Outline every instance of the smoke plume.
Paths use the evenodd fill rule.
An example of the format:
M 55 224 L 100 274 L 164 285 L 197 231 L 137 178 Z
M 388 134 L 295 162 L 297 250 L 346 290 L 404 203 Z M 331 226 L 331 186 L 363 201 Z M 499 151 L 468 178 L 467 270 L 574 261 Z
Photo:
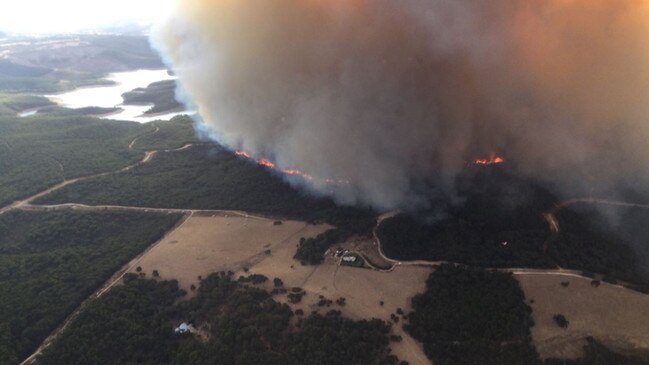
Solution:
M 333 195 L 339 202 L 368 204 L 381 209 L 418 206 L 431 183 L 446 194 L 453 195 L 453 179 L 469 160 L 497 152 L 525 175 L 547 181 L 567 194 L 615 190 L 622 182 L 626 188 L 642 188 L 649 178 L 649 1 L 637 0 L 399 0 L 178 0 L 176 13 L 156 31 L 155 42 L 169 60 L 204 122 L 224 144 L 273 161 L 281 168 L 298 169 L 315 177 L 311 180 L 292 179 L 315 191 Z M 327 183 L 326 178 L 348 180 L 344 185 Z

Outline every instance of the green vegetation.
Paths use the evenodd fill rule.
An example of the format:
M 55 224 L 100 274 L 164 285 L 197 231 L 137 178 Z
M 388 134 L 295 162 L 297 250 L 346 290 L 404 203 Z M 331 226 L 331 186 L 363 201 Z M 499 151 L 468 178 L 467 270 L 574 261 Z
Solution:
M 103 120 L 78 116 L 65 116 L 57 117 L 49 115 L 23 119 L 5 116 L 0 117 L 0 206 L 6 205 L 14 200 L 34 194 L 66 179 L 115 170 L 137 161 L 142 157 L 142 152 L 128 149 L 129 142 L 137 136 L 149 131 L 153 127 L 134 123 Z
M 37 212 L 11 211 L 0 216 L 0 314 L 0 338 L 6 339 L 0 342 L 0 364 L 12 364 L 29 355 L 78 305 L 101 285 L 119 268 L 161 236 L 179 220 L 179 215 L 160 215 L 136 213 L 120 213 L 102 212 L 96 213 L 63 211 Z
M 7 59 L 0 59 L 0 90 L 5 91 L 17 92 L 32 91 L 52 91 L 56 90 L 55 80 L 43 77 L 54 70 L 44 67 L 36 67 L 19 64 Z
M 641 263 L 640 257 L 645 257 L 648 249 L 643 239 L 647 237 L 639 234 L 635 237 L 637 253 L 632 248 L 632 238 L 626 230 L 627 226 L 633 232 L 637 232 L 649 223 L 649 216 L 646 210 L 641 217 L 645 219 L 628 220 L 619 230 L 611 226 L 608 218 L 601 217 L 592 207 L 585 209 L 579 206 L 560 210 L 557 217 L 562 231 L 558 234 L 551 236 L 547 242 L 547 252 L 561 267 L 578 269 L 605 275 L 602 280 L 609 282 L 619 280 L 647 285 L 647 272 Z M 630 228 L 634 223 L 638 224 L 642 227 Z
M 300 240 L 298 248 L 294 258 L 295 259 L 309 265 L 316 265 L 320 263 L 324 260 L 324 253 L 332 246 L 337 243 L 343 242 L 357 232 L 362 232 L 371 229 L 372 220 L 368 219 L 367 220 L 363 220 L 367 226 L 359 231 L 355 231 L 359 227 L 353 227 L 356 229 L 341 229 L 339 228 L 331 229 L 314 237 L 303 239 Z
M 149 104 L 154 104 L 151 108 L 144 113 L 146 114 L 154 114 L 172 111 L 181 108 L 183 105 L 176 100 L 175 96 L 176 82 L 173 80 L 166 80 L 153 83 L 144 88 L 139 88 L 123 94 L 124 104 L 136 105 Z
M 132 70 L 139 69 L 160 69 L 165 67 L 158 53 L 151 48 L 149 37 L 145 36 L 113 35 L 81 35 L 81 39 L 87 43 L 90 55 L 86 55 L 84 66 L 93 70 L 98 68 L 96 63 L 102 62 L 105 68 L 103 72 L 114 72 L 121 71 L 125 67 Z M 102 52 L 98 54 L 92 54 L 92 48 L 102 48 Z
M 350 253 L 345 255 L 341 258 L 341 265 L 355 267 L 364 267 L 365 262 L 361 255 L 354 253 Z M 345 258 L 354 258 L 354 261 L 346 261 Z
M 137 279 L 128 281 L 125 285 L 116 286 L 103 296 L 89 302 L 77 318 L 43 354 L 36 364 L 97 364 L 127 364 L 131 363 L 162 364 L 168 363 L 174 349 L 179 346 L 182 339 L 174 334 L 172 325 L 169 319 L 174 301 L 183 295 L 176 281 L 161 281 Z
M 54 105 L 39 108 L 37 116 L 35 117 L 43 119 L 47 118 L 51 119 L 56 118 L 77 118 L 81 116 L 99 116 L 107 114 L 119 112 L 121 109 L 117 107 L 108 108 L 102 107 L 86 107 L 74 109 L 67 108 L 56 105 Z
M 54 70 L 42 67 L 36 67 L 18 64 L 11 61 L 7 59 L 0 59 L 0 76 L 19 77 L 41 77 L 53 71 Z
M 138 279 L 135 274 L 125 277 L 126 284 L 115 288 L 101 298 L 94 300 L 78 318 L 43 355 L 37 363 L 43 365 L 66 364 L 163 364 L 284 365 L 318 364 L 325 365 L 383 365 L 396 364 L 396 360 L 388 356 L 388 348 L 390 327 L 383 321 L 351 321 L 333 313 L 325 316 L 315 315 L 299 320 L 296 325 L 289 324 L 293 314 L 288 305 L 275 302 L 267 292 L 232 281 L 228 275 L 222 273 L 211 275 L 202 280 L 194 299 L 174 305 L 175 299 L 182 294 L 177 287 L 177 283 Z M 200 341 L 190 334 L 174 334 L 172 325 L 183 321 L 193 323 L 208 335 L 206 341 Z
M 360 220 L 374 219 L 371 212 L 356 208 L 337 207 L 331 199 L 312 197 L 293 188 L 273 172 L 250 161 L 237 156 L 217 145 L 202 145 L 176 152 L 160 153 L 149 163 L 119 174 L 114 174 L 86 180 L 66 187 L 41 198 L 38 203 L 50 204 L 76 202 L 94 205 L 113 204 L 118 205 L 167 208 L 220 209 L 242 210 L 272 215 L 285 216 L 313 222 L 326 221 L 336 225 L 355 227 L 367 227 L 355 224 Z
M 557 325 L 562 328 L 567 328 L 569 324 L 569 322 L 564 315 L 560 314 L 557 314 L 552 317 Z
M 0 91 L 12 93 L 53 93 L 70 90 L 78 87 L 110 83 L 102 79 L 102 73 L 86 72 L 80 72 L 69 70 L 55 70 L 45 67 L 23 65 L 10 60 L 0 60 Z
M 456 188 L 463 204 L 443 207 L 444 214 L 431 212 L 432 222 L 424 222 L 405 215 L 400 215 L 384 221 L 379 228 L 377 233 L 382 243 L 382 247 L 387 256 L 400 260 L 411 260 L 422 259 L 434 261 L 449 261 L 489 267 L 555 267 L 553 260 L 543 254 L 543 244 L 550 235 L 547 224 L 541 214 L 552 206 L 555 200 L 553 196 L 530 181 L 525 180 L 498 166 L 483 167 L 479 166 L 465 172 L 456 182 Z
M 240 276 L 238 280 L 239 283 L 251 283 L 255 285 L 261 284 L 267 282 L 268 278 L 266 276 L 259 274 L 252 274 L 248 276 Z
M 292 217 L 313 222 L 325 221 L 338 226 L 315 238 L 302 241 L 295 258 L 311 265 L 322 261 L 324 252 L 332 245 L 340 242 L 355 234 L 368 233 L 375 223 L 374 213 L 368 210 L 336 206 L 330 199 L 313 197 L 295 190 L 273 172 L 250 161 L 239 157 L 216 145 L 199 145 L 183 151 L 160 153 L 150 163 L 122 173 L 86 180 L 54 192 L 37 200 L 38 204 L 50 204 L 74 202 L 96 205 L 112 204 L 119 205 L 170 208 L 221 209 L 243 210 L 273 215 Z M 186 116 L 178 116 L 169 121 L 152 122 L 148 133 L 143 134 L 133 145 L 134 150 L 158 150 L 178 148 L 188 143 L 197 143 L 192 120 Z
M 75 109 L 64 109 L 69 112 L 78 114 L 83 115 L 101 115 L 105 114 L 114 113 L 120 111 L 120 108 L 116 107 L 111 108 L 101 107 L 96 107 L 90 106 L 92 107 L 87 107 Z
M 441 265 L 427 280 L 425 293 L 419 294 L 412 299 L 413 311 L 407 315 L 408 323 L 404 327 L 412 336 L 423 343 L 425 353 L 436 364 L 476 364 L 489 365 L 514 364 L 529 365 L 539 363 L 538 356 L 531 342 L 529 327 L 533 324 L 530 307 L 526 305 L 524 295 L 517 282 L 509 273 L 493 272 L 480 269 L 466 269 L 451 265 Z
M 400 215 L 384 220 L 377 230 L 377 234 L 382 243 L 382 248 L 387 256 L 399 260 L 413 260 L 422 259 L 434 261 L 447 261 L 487 267 L 555 267 L 553 260 L 543 253 L 543 241 L 550 235 L 546 227 L 535 230 L 506 231 L 500 232 L 497 239 L 488 239 L 478 231 L 468 222 L 451 218 L 428 225 L 410 216 L 404 215 Z
M 107 73 L 128 70 L 143 69 L 159 69 L 164 67 L 160 57 L 151 49 L 147 37 L 141 36 L 105 35 L 59 35 L 39 38 L 25 37 L 11 39 L 8 43 L 14 43 L 6 48 L 9 52 L 8 57 L 0 61 L 0 91 L 16 93 L 53 93 L 73 89 L 77 87 L 109 83 L 102 78 Z
M 593 210 L 576 210 L 571 207 L 561 209 L 557 215 L 561 233 L 551 233 L 543 216 L 553 205 L 554 198 L 531 182 L 522 180 L 511 173 L 494 168 L 474 175 L 461 177 L 459 184 L 461 196 L 466 199 L 463 205 L 449 207 L 448 214 L 430 223 L 403 214 L 383 221 L 377 232 L 386 255 L 397 260 L 413 260 L 448 261 L 483 267 L 502 267 L 563 268 L 581 270 L 640 284 L 646 283 L 646 271 L 644 277 L 628 236 L 621 234 L 631 228 L 629 223 L 617 229 Z M 642 218 L 637 214 L 633 216 L 634 233 L 649 223 L 649 214 L 645 213 Z M 637 242 L 638 256 L 649 253 L 649 249 L 641 242 Z M 649 237 L 649 231 L 635 237 Z
M 145 151 L 150 150 L 159 150 L 179 148 L 190 143 L 199 143 L 196 133 L 193 127 L 193 121 L 189 116 L 184 115 L 175 117 L 168 121 L 156 121 L 149 124 L 160 129 L 155 133 L 148 133 L 139 138 L 133 146 L 134 149 Z
M 53 105 L 53 103 L 48 99 L 42 96 L 26 95 L 0 94 L 0 114 L 6 114 L 14 116 L 17 113 L 29 109 L 43 107 Z

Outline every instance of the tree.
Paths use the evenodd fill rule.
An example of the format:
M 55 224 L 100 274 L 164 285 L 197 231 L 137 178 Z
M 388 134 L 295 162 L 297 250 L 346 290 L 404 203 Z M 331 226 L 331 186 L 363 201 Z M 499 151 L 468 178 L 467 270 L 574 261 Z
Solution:
M 569 322 L 564 315 L 560 314 L 556 314 L 553 318 L 557 325 L 564 329 L 568 327 L 569 323 Z
M 275 287 L 278 288 L 283 287 L 283 281 L 279 278 L 274 278 L 273 281 Z

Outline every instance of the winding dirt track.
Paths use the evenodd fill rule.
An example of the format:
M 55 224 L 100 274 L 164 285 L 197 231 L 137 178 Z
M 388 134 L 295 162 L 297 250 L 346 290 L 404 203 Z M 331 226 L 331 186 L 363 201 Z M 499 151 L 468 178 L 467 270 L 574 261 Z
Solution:
M 586 197 L 584 198 L 577 198 L 569 199 L 559 203 L 549 211 L 543 214 L 543 216 L 548 223 L 551 231 L 554 233 L 560 232 L 560 227 L 555 214 L 564 207 L 581 203 L 590 204 L 597 204 L 633 208 L 649 209 L 649 204 L 644 204 L 613 200 L 590 197 Z
M 144 137 L 149 135 L 156 134 L 160 129 L 161 128 L 157 127 L 153 131 L 145 133 L 133 139 L 128 146 L 129 150 L 132 150 L 136 142 L 140 139 Z
M 579 203 L 600 204 L 617 206 L 628 207 L 649 208 L 649 204 L 643 204 L 628 202 L 597 198 L 588 197 L 586 198 L 577 198 L 571 199 L 564 201 L 557 205 L 557 207 L 553 210 L 556 211 L 566 206 L 575 204 Z
M 67 186 L 78 182 L 90 179 L 119 173 L 131 170 L 136 167 L 150 162 L 156 154 L 163 152 L 167 153 L 181 151 L 193 147 L 195 144 L 187 144 L 179 148 L 175 149 L 145 151 L 142 160 L 115 171 L 106 172 L 65 180 L 47 189 L 21 200 L 16 201 L 0 209 L 0 215 L 5 213 L 14 209 L 33 209 L 38 206 L 30 204 L 35 200 Z M 60 206 L 64 206 L 67 204 L 63 204 Z

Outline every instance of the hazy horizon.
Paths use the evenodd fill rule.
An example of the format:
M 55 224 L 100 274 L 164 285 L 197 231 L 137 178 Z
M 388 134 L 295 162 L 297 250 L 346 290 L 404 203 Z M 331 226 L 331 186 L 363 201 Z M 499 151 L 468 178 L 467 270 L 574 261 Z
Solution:
M 64 0 L 54 2 L 46 0 L 25 0 L 23 1 L 4 4 L 0 13 L 0 31 L 8 34 L 37 35 L 94 32 L 101 32 L 114 27 L 134 25 L 143 26 L 152 25 L 155 21 L 165 17 L 173 0 L 124 0 L 102 1 Z

